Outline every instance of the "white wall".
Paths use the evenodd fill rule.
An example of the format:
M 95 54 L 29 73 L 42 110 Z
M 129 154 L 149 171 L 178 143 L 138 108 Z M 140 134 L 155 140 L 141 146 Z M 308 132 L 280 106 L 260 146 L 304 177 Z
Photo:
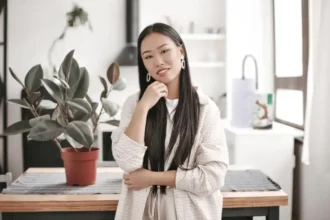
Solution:
M 75 49 L 75 57 L 79 63 L 87 68 L 91 76 L 91 85 L 89 93 L 94 99 L 98 99 L 102 86 L 99 82 L 98 74 L 104 76 L 108 67 L 125 44 L 125 0 L 59 0 L 55 1 L 49 0 L 10 0 L 8 14 L 8 66 L 12 68 L 22 81 L 28 71 L 34 64 L 41 64 L 46 68 L 48 64 L 47 53 L 52 42 L 63 30 L 65 23 L 65 13 L 71 9 L 73 2 L 77 3 L 88 11 L 95 32 L 89 32 L 87 26 L 69 30 L 64 41 L 59 43 L 55 51 L 57 67 L 70 49 Z M 194 12 L 185 9 L 192 6 L 191 1 L 182 1 L 180 6 L 176 1 L 167 2 L 160 0 L 155 1 L 143 0 L 140 7 L 143 12 L 140 16 L 142 24 L 146 25 L 158 21 L 159 17 L 153 12 L 164 9 L 159 4 L 169 5 L 166 10 L 177 15 L 176 19 L 183 21 L 188 21 L 189 16 L 205 25 L 224 25 L 224 10 L 223 1 L 213 0 L 207 0 L 212 5 L 200 4 L 207 12 L 208 16 L 204 16 L 206 12 L 198 14 L 200 7 Z M 218 70 L 202 69 L 196 69 L 193 78 L 194 82 L 204 90 L 209 95 L 220 95 L 225 89 L 225 80 L 221 80 L 225 73 L 223 69 L 220 74 Z M 9 169 L 15 178 L 23 172 L 22 151 L 22 142 L 21 135 L 9 136 Z M 109 97 L 121 105 L 127 95 L 138 90 L 137 67 L 121 68 L 122 75 L 128 80 L 129 87 L 123 92 L 113 92 Z M 8 84 L 8 98 L 20 98 L 21 87 L 9 75 Z M 8 105 L 8 123 L 12 124 L 20 119 L 20 109 L 16 106 Z M 195 0 L 195 4 L 199 2 Z
M 272 0 L 228 0 L 226 11 L 227 16 L 226 20 L 227 34 L 227 68 L 228 108 L 228 113 L 227 118 L 231 120 L 231 98 L 230 94 L 231 88 L 231 80 L 234 78 L 240 78 L 242 74 L 242 63 L 243 59 L 246 54 L 251 54 L 257 59 L 259 74 L 259 92 L 273 92 L 273 68 L 274 64 L 273 59 L 273 41 L 272 8 Z M 247 78 L 255 78 L 253 62 L 249 59 L 246 63 L 246 74 Z

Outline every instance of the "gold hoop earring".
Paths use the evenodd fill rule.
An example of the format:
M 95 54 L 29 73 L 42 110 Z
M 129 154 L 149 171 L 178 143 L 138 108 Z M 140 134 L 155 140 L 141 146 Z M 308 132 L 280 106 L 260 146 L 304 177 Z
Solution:
M 146 82 L 149 82 L 151 79 L 150 75 L 151 74 L 147 73 L 146 78 Z

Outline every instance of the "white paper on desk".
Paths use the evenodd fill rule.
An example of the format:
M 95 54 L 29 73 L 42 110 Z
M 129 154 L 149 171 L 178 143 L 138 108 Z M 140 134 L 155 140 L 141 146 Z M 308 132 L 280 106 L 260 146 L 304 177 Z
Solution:
M 243 128 L 247 128 L 252 127 L 253 117 L 253 105 L 255 90 L 255 80 L 253 79 L 233 79 L 232 82 L 232 114 L 231 125 L 235 127 Z

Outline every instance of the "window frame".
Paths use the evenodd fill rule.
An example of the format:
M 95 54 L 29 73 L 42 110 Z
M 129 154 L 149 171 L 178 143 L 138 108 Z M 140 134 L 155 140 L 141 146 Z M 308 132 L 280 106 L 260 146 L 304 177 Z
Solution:
M 275 14 L 275 0 L 273 0 L 273 47 L 274 55 L 273 53 L 274 69 L 274 93 L 275 91 L 274 98 L 275 96 L 274 103 L 274 121 L 299 129 L 304 130 L 306 109 L 307 91 L 308 68 L 309 50 L 309 0 L 301 0 L 302 18 L 302 69 L 303 73 L 302 76 L 292 77 L 280 77 L 276 76 L 276 50 L 275 25 L 276 21 Z M 303 125 L 299 125 L 282 119 L 278 118 L 276 114 L 276 91 L 279 89 L 283 89 L 298 90 L 303 92 L 303 114 L 304 118 Z

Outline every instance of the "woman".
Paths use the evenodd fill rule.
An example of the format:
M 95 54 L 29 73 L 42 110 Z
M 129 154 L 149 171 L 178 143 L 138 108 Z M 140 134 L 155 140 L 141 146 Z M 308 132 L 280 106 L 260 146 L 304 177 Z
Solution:
M 138 61 L 140 92 L 129 97 L 124 103 L 120 126 L 112 135 L 114 159 L 125 172 L 122 191 L 116 214 L 116 220 L 220 220 L 222 212 L 222 199 L 220 188 L 223 185 L 228 163 L 228 154 L 224 132 L 220 117 L 220 113 L 215 103 L 192 86 L 189 69 L 187 54 L 183 41 L 175 30 L 166 24 L 156 23 L 145 28 L 141 33 L 138 40 Z

